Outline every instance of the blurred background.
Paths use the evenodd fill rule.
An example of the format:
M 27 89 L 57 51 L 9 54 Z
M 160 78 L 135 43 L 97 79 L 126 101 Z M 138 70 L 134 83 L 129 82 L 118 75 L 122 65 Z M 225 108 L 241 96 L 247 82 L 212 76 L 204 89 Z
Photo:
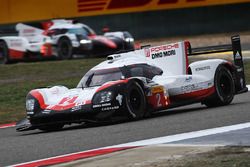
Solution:
M 0 10 L 0 34 L 7 34 L 15 33 L 15 24 L 19 22 L 24 22 L 22 23 L 41 21 L 52 19 L 66 18 L 75 19 L 90 26 L 99 33 L 100 33 L 103 27 L 108 27 L 111 31 L 124 30 L 131 32 L 136 39 L 142 39 L 188 35 L 196 35 L 218 33 L 248 31 L 250 27 L 249 17 L 250 19 L 250 0 L 135 0 L 52 0 L 0 0 L 1 5 Z

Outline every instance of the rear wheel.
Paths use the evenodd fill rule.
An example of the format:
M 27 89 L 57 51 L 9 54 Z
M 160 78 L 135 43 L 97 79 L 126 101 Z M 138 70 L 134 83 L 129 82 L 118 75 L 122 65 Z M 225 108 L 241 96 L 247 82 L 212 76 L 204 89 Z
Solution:
M 143 117 L 146 112 L 145 113 L 146 106 L 146 102 L 145 95 L 143 90 L 139 84 L 139 83 L 133 81 L 129 83 L 127 87 L 126 103 L 126 107 L 128 112 L 128 117 L 131 119 L 139 119 Z
M 0 64 L 6 64 L 10 63 L 9 53 L 7 44 L 3 41 L 0 41 Z
M 123 32 L 124 36 L 125 40 L 126 38 L 125 44 L 125 48 L 123 48 L 127 51 L 131 51 L 135 50 L 134 43 L 134 39 L 130 33 L 128 32 Z
M 63 38 L 59 39 L 57 46 L 57 54 L 60 59 L 70 59 L 72 58 L 73 50 L 72 44 L 70 40 L 66 37 L 61 37 Z
M 235 91 L 235 85 L 231 72 L 225 66 L 221 65 L 217 68 L 214 81 L 215 90 L 215 94 L 210 97 L 203 102 L 206 106 L 210 107 L 214 107 L 219 106 L 226 105 L 231 103 L 234 97 Z

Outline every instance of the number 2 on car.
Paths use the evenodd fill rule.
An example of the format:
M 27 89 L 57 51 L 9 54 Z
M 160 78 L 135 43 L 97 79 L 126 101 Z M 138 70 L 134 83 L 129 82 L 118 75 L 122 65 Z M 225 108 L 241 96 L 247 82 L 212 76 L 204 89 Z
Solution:
M 165 91 L 163 87 L 161 86 L 155 86 L 157 87 L 153 87 L 151 90 L 151 95 L 147 97 L 150 99 L 149 101 L 151 104 L 153 108 L 159 108 L 166 107 L 168 104 L 168 100 L 169 102 L 168 96 L 165 95 Z

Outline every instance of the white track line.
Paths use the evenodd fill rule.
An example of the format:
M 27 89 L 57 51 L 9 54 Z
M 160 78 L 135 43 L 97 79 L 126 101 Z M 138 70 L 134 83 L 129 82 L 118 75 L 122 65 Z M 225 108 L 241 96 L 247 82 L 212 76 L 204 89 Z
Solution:
M 246 86 L 248 89 L 249 92 L 250 90 L 250 85 L 246 85 Z
M 228 126 L 215 128 L 211 129 L 202 130 L 198 131 L 185 133 L 174 135 L 163 137 L 155 138 L 144 140 L 128 143 L 112 146 L 108 147 L 123 147 L 143 146 L 161 144 L 165 144 L 167 143 L 179 141 L 189 139 L 200 137 L 202 137 L 217 134 L 224 133 L 236 130 L 240 130 L 246 128 L 250 128 L 250 122 L 246 123 Z
M 29 162 L 13 165 L 10 166 L 13 167 L 30 167 L 32 163 L 40 162 L 50 160 L 57 158 L 62 158 L 66 156 L 75 156 L 91 151 L 96 151 L 104 149 L 116 148 L 125 147 L 141 147 L 145 146 L 154 145 L 165 144 L 178 141 L 189 139 L 211 135 L 229 132 L 231 131 L 244 129 L 246 128 L 250 128 L 250 122 L 246 123 L 245 123 L 228 126 L 215 128 L 185 133 L 179 134 L 163 137 L 155 138 L 133 142 L 122 144 L 105 147 L 79 152 L 52 157 L 44 159 Z M 57 162 L 60 163 L 64 163 L 62 162 Z

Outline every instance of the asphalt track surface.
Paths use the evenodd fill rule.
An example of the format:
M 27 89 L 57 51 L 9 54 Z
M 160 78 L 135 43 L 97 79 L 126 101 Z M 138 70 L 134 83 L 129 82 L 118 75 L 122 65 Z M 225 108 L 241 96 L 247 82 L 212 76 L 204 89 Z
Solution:
M 153 138 L 194 131 L 212 128 L 237 124 L 250 121 L 250 92 L 236 96 L 231 105 L 214 108 L 206 108 L 204 105 L 196 104 L 169 110 L 167 112 L 158 114 L 150 118 L 137 121 L 127 122 L 122 122 L 114 124 L 87 127 L 81 126 L 68 127 L 61 131 L 46 133 L 38 130 L 23 132 L 16 132 L 14 128 L 0 129 L 0 166 L 5 166 L 40 159 L 81 151 L 119 144 L 140 140 Z

